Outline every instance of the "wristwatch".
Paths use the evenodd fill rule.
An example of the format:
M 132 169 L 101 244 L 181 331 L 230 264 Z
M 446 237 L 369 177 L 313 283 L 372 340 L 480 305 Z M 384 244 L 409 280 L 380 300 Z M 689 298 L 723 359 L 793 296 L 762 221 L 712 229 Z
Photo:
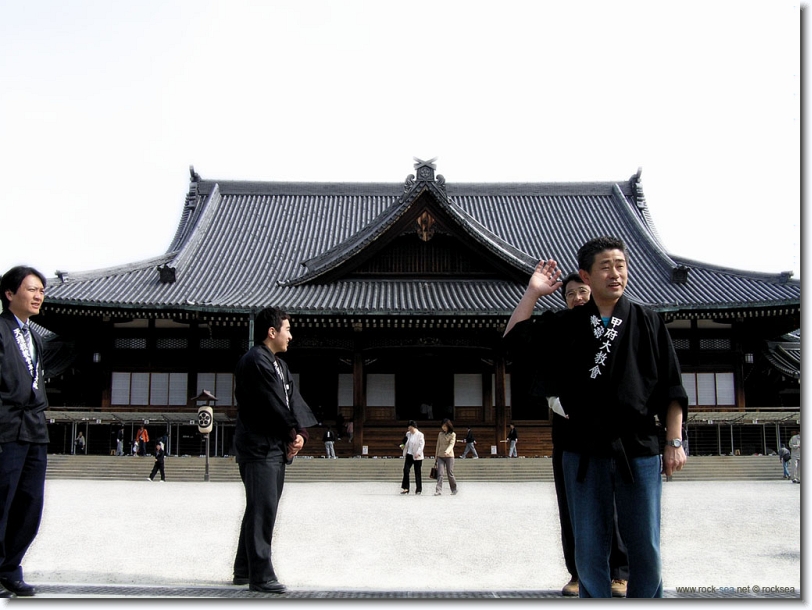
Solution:
M 668 440 L 664 443 L 668 446 L 671 446 L 677 448 L 681 447 L 683 444 L 681 439 L 674 439 L 672 440 Z

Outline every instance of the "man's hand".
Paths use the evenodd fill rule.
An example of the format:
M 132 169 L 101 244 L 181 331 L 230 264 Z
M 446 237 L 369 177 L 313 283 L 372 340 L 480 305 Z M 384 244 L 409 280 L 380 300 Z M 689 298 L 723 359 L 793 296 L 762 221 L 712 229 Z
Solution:
M 289 460 L 296 456 L 300 450 L 304 447 L 304 438 L 300 435 L 297 434 L 295 441 L 288 443 L 287 448 L 287 456 L 288 460 Z
M 517 305 L 506 326 L 504 336 L 508 335 L 516 323 L 529 319 L 533 312 L 539 298 L 553 293 L 563 284 L 560 280 L 561 270 L 557 268 L 557 262 L 551 259 L 547 261 L 542 260 L 537 264 L 522 298 Z
M 681 439 L 683 410 L 677 401 L 672 401 L 669 405 L 666 416 L 666 440 Z M 677 448 L 667 444 L 664 449 L 663 460 L 663 471 L 666 476 L 671 476 L 673 472 L 681 470 L 686 462 L 686 456 L 683 447 Z
M 527 290 L 536 295 L 537 298 L 551 294 L 560 288 L 562 284 L 560 280 L 561 270 L 557 268 L 557 262 L 551 259 L 547 261 L 541 260 L 537 265 L 530 279 Z
M 683 448 L 666 445 L 665 448 L 663 458 L 663 471 L 666 476 L 671 476 L 676 471 L 682 470 L 683 467 L 687 459 Z

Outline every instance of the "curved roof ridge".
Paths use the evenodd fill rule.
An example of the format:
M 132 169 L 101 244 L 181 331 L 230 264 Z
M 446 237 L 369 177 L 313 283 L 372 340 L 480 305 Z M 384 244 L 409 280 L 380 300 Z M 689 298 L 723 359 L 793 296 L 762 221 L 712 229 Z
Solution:
M 515 267 L 524 268 L 530 276 L 533 272 L 535 265 L 539 262 L 534 257 L 509 243 L 486 227 L 478 220 L 449 198 L 445 198 L 440 204 L 446 208 L 459 223 L 466 233 L 510 264 Z
M 301 262 L 307 271 L 302 275 L 277 282 L 283 286 L 298 285 L 320 276 L 350 259 L 394 225 L 410 207 L 412 201 L 407 199 L 389 207 L 357 232 L 322 253 Z
M 63 271 L 57 271 L 58 276 L 48 279 L 54 281 L 55 284 L 82 281 L 94 280 L 105 277 L 138 271 L 152 267 L 154 265 L 166 264 L 173 260 L 177 252 L 168 252 L 158 256 L 129 263 L 108 267 L 77 272 Z
M 703 269 L 740 277 L 746 277 L 752 279 L 764 281 L 771 281 L 786 284 L 796 284 L 800 285 L 800 279 L 792 279 L 793 271 L 786 271 L 775 273 L 745 270 L 732 267 L 699 261 L 685 257 L 671 254 L 670 256 L 672 260 L 688 265 L 702 268 Z
M 195 215 L 194 224 L 189 230 L 184 238 L 183 243 L 179 244 L 174 257 L 176 268 L 184 268 L 188 263 L 192 262 L 200 244 L 206 240 L 209 227 L 210 227 L 221 202 L 222 202 L 222 197 L 216 184 L 210 196 L 206 198 L 198 214 Z
M 630 201 L 625 195 L 619 185 L 615 184 L 612 189 L 613 194 L 623 206 L 623 210 L 627 212 L 632 221 L 637 227 L 643 239 L 647 241 L 650 246 L 653 253 L 657 256 L 658 260 L 662 265 L 664 271 L 669 272 L 677 266 L 668 252 L 654 234 L 653 235 L 643 218 L 635 210 L 635 204 Z

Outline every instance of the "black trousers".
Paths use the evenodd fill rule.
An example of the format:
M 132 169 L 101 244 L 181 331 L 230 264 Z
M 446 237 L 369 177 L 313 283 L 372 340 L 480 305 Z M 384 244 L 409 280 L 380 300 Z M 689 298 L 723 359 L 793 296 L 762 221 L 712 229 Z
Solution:
M 553 448 L 553 465 L 554 481 L 559 511 L 562 545 L 566 568 L 573 578 L 578 578 L 578 574 L 575 559 L 575 544 L 572 524 L 569 515 L 562 463 L 563 451 Z M 617 513 L 615 509 L 614 520 L 614 530 L 609 560 L 611 577 L 613 579 L 628 580 L 629 571 L 626 547 L 620 535 L 617 517 Z
M 403 471 L 403 478 L 401 488 L 408 490 L 410 485 L 409 480 L 409 471 L 413 464 L 414 467 L 414 471 L 416 490 L 414 491 L 422 493 L 422 460 L 415 460 L 412 454 L 407 454 L 405 460 Z
M 241 526 L 234 566 L 234 577 L 249 578 L 250 582 L 257 584 L 277 579 L 272 562 L 272 539 L 279 501 L 283 490 L 285 473 L 284 455 L 270 455 L 264 460 L 240 463 L 239 467 L 246 494 L 246 506 Z
M 36 444 L 15 441 L 2 444 L 0 456 L 0 577 L 12 580 L 23 580 L 21 562 L 26 552 L 36 536 L 40 524 L 44 501 L 44 488 L 47 460 L 47 444 Z
M 150 479 L 154 479 L 156 474 L 160 469 L 161 480 L 165 480 L 165 466 L 163 462 L 156 461 L 153 467 L 152 471 L 150 475 Z

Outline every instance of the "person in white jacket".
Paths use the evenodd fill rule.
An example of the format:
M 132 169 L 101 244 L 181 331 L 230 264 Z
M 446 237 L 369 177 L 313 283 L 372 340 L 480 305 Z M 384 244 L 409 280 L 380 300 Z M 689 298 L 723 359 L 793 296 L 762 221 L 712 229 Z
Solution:
M 405 460 L 403 471 L 403 477 L 400 494 L 408 494 L 410 485 L 409 480 L 409 471 L 414 464 L 415 483 L 416 487 L 415 494 L 419 496 L 422 492 L 422 475 L 421 473 L 425 442 L 423 433 L 418 430 L 415 420 L 410 420 L 408 424 L 408 429 L 404 442 L 401 446 Z

